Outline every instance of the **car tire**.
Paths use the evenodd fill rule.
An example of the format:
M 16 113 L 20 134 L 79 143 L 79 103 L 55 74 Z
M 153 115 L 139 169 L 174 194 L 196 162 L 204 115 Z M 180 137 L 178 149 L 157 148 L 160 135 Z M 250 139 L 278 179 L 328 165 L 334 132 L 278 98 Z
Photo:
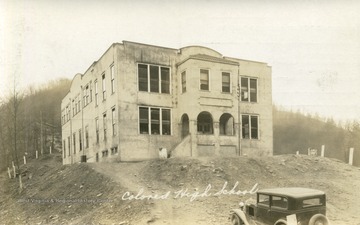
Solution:
M 232 225 L 243 225 L 244 224 L 240 218 L 236 214 L 232 214 L 231 217 L 231 221 Z
M 328 219 L 327 218 L 327 217 L 321 214 L 314 214 L 316 215 L 312 216 L 309 222 L 309 225 L 328 225 L 330 224 Z

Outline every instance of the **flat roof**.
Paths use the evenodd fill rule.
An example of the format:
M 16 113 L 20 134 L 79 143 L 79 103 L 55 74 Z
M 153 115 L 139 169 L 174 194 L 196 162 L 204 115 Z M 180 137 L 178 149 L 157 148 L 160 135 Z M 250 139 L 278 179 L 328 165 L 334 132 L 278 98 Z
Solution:
M 279 188 L 263 189 L 258 191 L 257 193 L 262 194 L 276 195 L 293 197 L 296 198 L 310 197 L 313 196 L 323 195 L 326 193 L 324 192 L 319 190 L 307 188 L 295 187 L 289 187 L 287 188 Z

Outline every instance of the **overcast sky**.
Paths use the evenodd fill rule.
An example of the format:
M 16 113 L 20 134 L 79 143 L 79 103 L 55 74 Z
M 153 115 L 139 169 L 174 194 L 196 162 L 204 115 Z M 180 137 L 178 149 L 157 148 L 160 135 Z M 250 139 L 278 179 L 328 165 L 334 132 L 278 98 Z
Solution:
M 265 62 L 272 66 L 273 102 L 277 105 L 326 117 L 332 117 L 338 120 L 360 120 L 360 1 L 338 1 L 332 0 L 310 1 L 280 0 L 276 1 L 236 0 L 213 1 L 209 0 L 159 1 L 122 0 L 114 1 L 75 0 L 69 1 L 0 0 L 0 36 L 0 97 L 8 92 L 15 78 L 21 88 L 31 85 L 42 84 L 61 77 L 72 79 L 76 73 L 83 73 L 93 62 L 97 60 L 112 43 L 125 40 L 174 48 L 179 48 L 191 45 L 200 45 L 212 48 L 226 56 Z

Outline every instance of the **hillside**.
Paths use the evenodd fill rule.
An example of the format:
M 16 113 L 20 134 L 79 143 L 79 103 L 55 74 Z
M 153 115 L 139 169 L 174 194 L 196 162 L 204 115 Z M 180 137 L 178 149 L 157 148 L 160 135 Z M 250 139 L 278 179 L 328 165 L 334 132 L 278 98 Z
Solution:
M 60 155 L 47 155 L 38 160 L 33 160 L 22 168 L 24 172 L 24 191 L 19 195 L 17 180 L 7 178 L 7 173 L 1 173 L 0 179 L 2 186 L 0 190 L 0 224 L 170 224 L 195 224 L 199 225 L 212 224 L 229 224 L 228 215 L 230 209 L 236 207 L 240 201 L 245 201 L 255 196 L 250 195 L 240 196 L 221 194 L 214 196 L 228 182 L 226 189 L 229 190 L 238 182 L 236 190 L 249 191 L 256 183 L 260 188 L 293 186 L 308 187 L 322 190 L 327 193 L 327 202 L 328 216 L 333 224 L 353 225 L 359 223 L 360 193 L 356 189 L 360 184 L 360 172 L 359 168 L 347 165 L 337 160 L 316 157 L 288 155 L 258 158 L 237 157 L 233 158 L 170 159 L 166 160 L 155 160 L 133 163 L 91 163 L 62 166 Z M 165 199 L 151 200 L 129 200 L 131 194 L 135 195 L 142 191 L 142 196 L 156 195 Z M 201 195 L 210 184 L 212 186 L 208 191 L 209 196 L 201 196 L 191 200 L 191 194 L 198 191 Z
M 349 150 L 352 146 L 354 149 L 354 159 L 353 164 L 360 167 L 360 142 L 358 141 L 360 137 L 360 123 L 356 121 L 347 122 L 346 125 L 342 125 L 336 124 L 334 120 L 321 118 L 319 116 L 307 115 L 297 112 L 293 112 L 279 109 L 278 107 L 273 107 L 273 125 L 274 155 L 289 154 L 295 154 L 297 150 L 302 154 L 307 154 L 307 148 L 314 148 L 320 150 L 322 145 L 325 145 L 325 157 L 334 158 L 347 162 L 349 157 Z

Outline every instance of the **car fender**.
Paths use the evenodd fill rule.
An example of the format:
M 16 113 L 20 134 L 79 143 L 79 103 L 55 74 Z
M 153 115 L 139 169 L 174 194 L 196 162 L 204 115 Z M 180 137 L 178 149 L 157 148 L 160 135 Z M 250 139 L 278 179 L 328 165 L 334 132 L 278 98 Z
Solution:
M 241 210 L 239 209 L 232 209 L 231 212 L 234 213 L 239 216 L 239 218 L 243 221 L 245 225 L 250 225 L 248 221 L 247 220 L 245 213 Z
M 276 225 L 282 224 L 287 225 L 287 221 L 283 219 L 280 219 L 278 220 L 273 224 Z

